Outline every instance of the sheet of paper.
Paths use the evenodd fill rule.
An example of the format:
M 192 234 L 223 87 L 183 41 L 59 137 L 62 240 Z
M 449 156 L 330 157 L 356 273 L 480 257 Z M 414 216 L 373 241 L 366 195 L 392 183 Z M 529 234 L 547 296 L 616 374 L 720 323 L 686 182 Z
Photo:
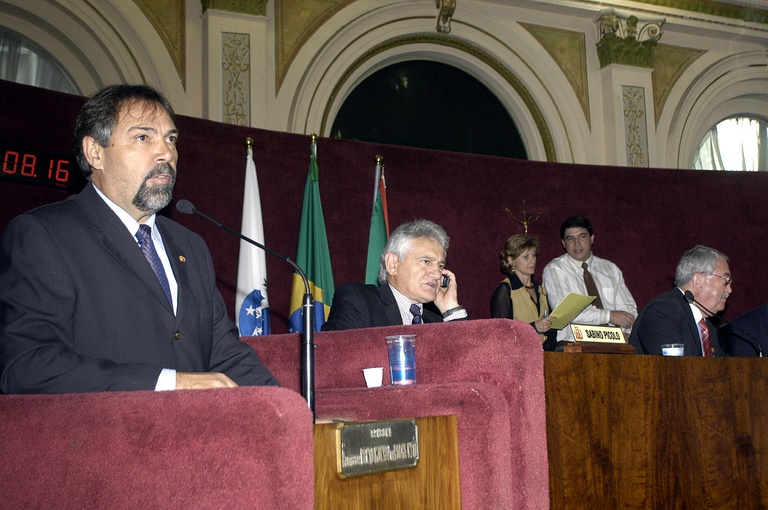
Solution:
M 568 326 L 573 320 L 577 316 L 590 304 L 595 300 L 595 296 L 587 296 L 569 292 L 559 305 L 549 315 L 556 318 L 552 320 L 551 328 L 559 330 Z

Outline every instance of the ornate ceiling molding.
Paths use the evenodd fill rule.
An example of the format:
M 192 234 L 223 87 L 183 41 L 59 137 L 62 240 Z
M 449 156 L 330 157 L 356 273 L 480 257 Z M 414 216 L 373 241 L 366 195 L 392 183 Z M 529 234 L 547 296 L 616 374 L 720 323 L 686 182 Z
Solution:
M 266 16 L 267 0 L 201 0 L 203 13 L 209 9 L 236 13 L 241 14 L 246 14 L 258 16 Z

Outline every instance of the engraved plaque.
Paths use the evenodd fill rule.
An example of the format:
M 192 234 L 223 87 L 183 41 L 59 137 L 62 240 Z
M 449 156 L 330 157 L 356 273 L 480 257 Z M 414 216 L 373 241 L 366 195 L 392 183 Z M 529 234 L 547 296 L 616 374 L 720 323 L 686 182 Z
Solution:
M 340 423 L 337 430 L 337 471 L 342 478 L 378 473 L 399 469 L 416 467 L 419 459 L 418 428 L 415 420 L 393 420 L 385 421 Z

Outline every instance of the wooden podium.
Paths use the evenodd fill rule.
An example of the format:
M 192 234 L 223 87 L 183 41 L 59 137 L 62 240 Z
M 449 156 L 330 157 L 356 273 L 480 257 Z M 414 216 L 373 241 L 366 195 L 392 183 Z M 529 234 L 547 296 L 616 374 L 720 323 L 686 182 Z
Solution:
M 544 353 L 551 508 L 579 508 L 748 509 L 768 507 L 768 392 L 764 389 L 768 375 L 768 360 L 756 358 L 716 358 Z
M 457 427 L 457 416 L 450 416 L 416 418 L 419 441 L 419 460 L 416 467 L 346 478 L 342 478 L 337 471 L 337 423 L 315 424 L 314 431 L 315 501 L 315 510 L 366 509 L 426 509 L 437 508 L 449 510 L 461 508 Z

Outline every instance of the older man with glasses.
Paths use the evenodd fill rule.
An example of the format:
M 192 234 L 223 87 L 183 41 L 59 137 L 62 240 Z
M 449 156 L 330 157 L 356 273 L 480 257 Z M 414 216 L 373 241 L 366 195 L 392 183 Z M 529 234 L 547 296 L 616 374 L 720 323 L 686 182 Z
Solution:
M 722 311 L 728 298 L 732 291 L 732 279 L 727 256 L 715 249 L 699 245 L 687 251 L 678 263 L 675 274 L 675 288 L 651 300 L 643 310 L 635 323 L 630 341 L 640 354 L 662 354 L 663 346 L 669 344 L 683 344 L 684 356 L 725 356 L 718 343 L 717 332 L 708 318 Z

